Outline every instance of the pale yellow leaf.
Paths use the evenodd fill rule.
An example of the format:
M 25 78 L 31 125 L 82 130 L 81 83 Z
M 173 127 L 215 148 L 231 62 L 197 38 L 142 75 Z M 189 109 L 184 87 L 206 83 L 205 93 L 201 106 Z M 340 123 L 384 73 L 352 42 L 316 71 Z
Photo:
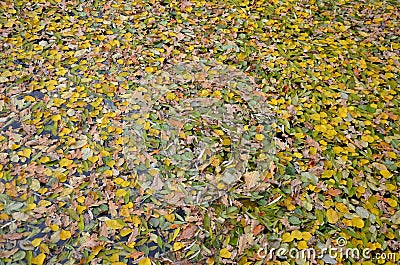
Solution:
M 332 224 L 336 224 L 338 222 L 338 218 L 339 219 L 337 214 L 336 211 L 330 208 L 331 209 L 328 209 L 326 214 L 328 222 Z

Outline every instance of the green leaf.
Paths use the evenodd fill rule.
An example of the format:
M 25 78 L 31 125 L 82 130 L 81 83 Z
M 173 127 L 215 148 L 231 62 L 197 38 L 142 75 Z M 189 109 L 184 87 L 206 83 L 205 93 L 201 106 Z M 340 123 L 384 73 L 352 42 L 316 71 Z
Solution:
M 301 181 L 302 181 L 306 183 L 313 183 L 311 184 L 316 185 L 318 181 L 318 177 L 315 175 L 309 172 L 302 172 L 301 175 L 301 179 L 300 177 Z

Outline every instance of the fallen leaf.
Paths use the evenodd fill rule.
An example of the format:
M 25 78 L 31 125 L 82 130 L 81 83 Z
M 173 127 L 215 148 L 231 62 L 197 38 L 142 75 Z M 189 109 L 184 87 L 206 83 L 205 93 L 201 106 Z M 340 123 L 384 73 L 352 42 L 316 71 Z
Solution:
M 232 253 L 230 252 L 225 248 L 224 248 L 220 250 L 220 257 L 224 258 L 229 259 L 232 257 Z
M 151 260 L 148 258 L 145 258 L 141 259 L 138 263 L 138 265 L 151 265 Z
M 108 228 L 114 229 L 118 230 L 116 229 L 121 229 L 125 227 L 127 225 L 123 222 L 118 220 L 106 220 L 105 222 Z
M 260 180 L 260 176 L 258 172 L 254 171 L 252 172 L 246 172 L 243 176 L 245 181 L 245 185 L 246 189 L 250 190 L 251 189 L 255 187 L 259 184 Z
M 329 208 L 326 213 L 327 221 L 332 224 L 336 224 L 337 223 L 339 219 L 337 214 L 336 211 L 330 208 Z

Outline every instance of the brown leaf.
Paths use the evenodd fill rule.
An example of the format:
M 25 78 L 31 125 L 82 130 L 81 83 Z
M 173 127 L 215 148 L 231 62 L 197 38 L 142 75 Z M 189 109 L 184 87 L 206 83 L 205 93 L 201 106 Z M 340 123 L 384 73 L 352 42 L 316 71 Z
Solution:
M 132 253 L 128 255 L 127 258 L 133 258 L 135 260 L 146 253 L 139 251 L 132 250 L 134 251 L 130 252 Z
M 168 122 L 173 126 L 177 128 L 182 128 L 184 124 L 182 121 L 171 119 L 169 119 Z
M 253 245 L 254 241 L 253 236 L 250 234 L 244 234 L 239 237 L 238 248 L 238 255 L 241 255 L 246 248 Z
M 136 227 L 134 227 L 132 231 L 130 237 L 129 235 L 128 242 L 126 243 L 130 244 L 135 241 L 138 234 L 138 228 Z
M 91 234 L 89 237 L 84 240 L 82 245 L 78 248 L 80 249 L 87 248 L 91 249 L 100 245 L 102 244 L 100 243 L 102 242 L 98 241 L 98 237 L 97 234 Z
M 252 172 L 247 172 L 243 175 L 245 182 L 246 189 L 248 189 L 248 190 L 254 187 L 258 184 L 260 180 L 260 176 L 258 172 L 254 171 Z
M 117 212 L 118 208 L 119 208 L 116 204 L 111 201 L 107 204 L 109 205 L 109 213 L 110 213 L 112 217 L 116 217 L 118 213 Z
M 18 248 L 10 250 L 2 250 L 0 253 L 0 258 L 8 258 L 12 256 L 12 255 L 18 251 Z
M 189 239 L 193 237 L 196 233 L 198 230 L 197 226 L 193 224 L 189 224 L 184 228 L 178 238 L 178 240 Z
M 262 225 L 257 225 L 253 230 L 253 235 L 256 236 L 260 234 L 264 229 L 265 227 Z
M 154 179 L 150 187 L 150 188 L 155 190 L 158 191 L 156 190 L 161 190 L 164 185 L 163 181 L 162 180 L 158 175 L 158 174 L 154 176 Z
M 331 188 L 329 189 L 325 192 L 329 195 L 333 196 L 337 196 L 343 193 L 342 192 L 340 189 L 335 189 Z
M 105 222 L 104 221 L 100 229 L 100 236 L 107 237 L 108 235 L 108 230 L 107 226 Z
M 21 233 L 12 233 L 8 234 L 2 235 L 2 238 L 10 240 L 17 240 L 23 238 L 23 235 L 25 234 Z

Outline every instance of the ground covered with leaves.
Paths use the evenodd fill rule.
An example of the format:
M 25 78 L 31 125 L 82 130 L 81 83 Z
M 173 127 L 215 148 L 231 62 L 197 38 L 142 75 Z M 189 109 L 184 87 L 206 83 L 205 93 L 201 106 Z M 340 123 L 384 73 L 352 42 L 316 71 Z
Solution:
M 229 1 L 102 1 L 20 0 L 0 2 L 0 91 L 0 264 L 310 264 L 397 264 L 400 258 L 399 156 L 400 6 L 398 1 L 289 1 L 283 0 Z M 370 250 L 369 258 L 321 254 L 306 258 L 285 253 L 266 255 L 270 249 L 315 249 L 318 253 L 328 248 Z

